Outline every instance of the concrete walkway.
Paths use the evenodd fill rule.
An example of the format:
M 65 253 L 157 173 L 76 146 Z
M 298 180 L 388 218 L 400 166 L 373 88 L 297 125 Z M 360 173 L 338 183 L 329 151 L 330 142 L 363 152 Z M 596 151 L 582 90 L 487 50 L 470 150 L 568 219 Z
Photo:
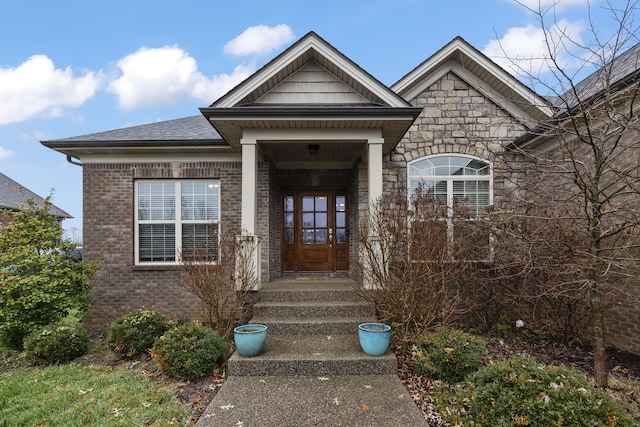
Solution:
M 268 328 L 268 337 L 263 355 L 246 359 L 234 353 L 228 361 L 228 378 L 197 423 L 197 427 L 219 426 L 224 427 L 277 427 L 327 426 L 372 427 L 427 426 L 427 422 L 398 377 L 396 356 L 390 351 L 380 357 L 366 356 L 360 348 L 357 333 L 358 323 L 375 320 L 369 308 L 353 291 L 354 284 L 348 280 L 326 280 L 319 281 L 283 281 L 267 284 L 258 293 L 260 300 L 254 307 L 254 316 L 251 322 L 265 324 Z
M 339 426 L 352 427 L 381 427 L 428 426 L 424 417 L 397 376 L 393 375 L 349 375 L 320 377 L 300 376 L 264 376 L 230 377 L 220 389 L 196 425 L 198 427 L 213 426 L 236 427 L 287 427 L 316 426 L 335 427 Z

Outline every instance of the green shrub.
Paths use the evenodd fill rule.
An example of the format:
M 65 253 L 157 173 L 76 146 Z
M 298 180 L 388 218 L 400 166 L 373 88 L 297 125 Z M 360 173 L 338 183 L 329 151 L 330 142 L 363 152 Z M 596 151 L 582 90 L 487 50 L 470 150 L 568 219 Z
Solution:
M 89 335 L 79 326 L 59 325 L 50 325 L 28 335 L 24 340 L 25 353 L 30 360 L 37 364 L 58 364 L 68 362 L 87 353 L 90 341 Z
M 602 391 L 594 388 L 583 375 L 566 368 L 540 365 L 532 358 L 520 356 L 484 367 L 468 378 L 475 384 L 475 398 L 471 402 L 471 412 L 478 425 L 497 426 L 527 425 L 534 426 L 628 426 L 635 425 L 630 416 L 618 407 L 611 397 Z
M 76 245 L 64 239 L 59 218 L 50 212 L 51 204 L 47 199 L 42 204 L 30 198 L 18 211 L 9 211 L 0 209 L 0 216 L 7 216 L 8 222 L 3 225 L 0 235 L 0 339 L 13 349 L 22 349 L 24 337 L 45 326 L 56 323 L 73 311 L 81 317 L 91 305 L 89 279 L 95 274 L 97 265 L 78 260 L 70 254 Z
M 478 337 L 459 330 L 440 327 L 434 332 L 423 334 L 416 343 L 413 358 L 414 370 L 434 379 L 440 379 L 452 383 L 460 382 L 468 375 L 476 371 L 480 366 L 480 362 L 486 347 L 486 342 Z
M 139 309 L 117 318 L 109 329 L 106 342 L 109 349 L 121 358 L 132 359 L 149 350 L 153 345 L 156 339 L 163 335 L 171 326 L 164 316 L 154 311 L 146 309 Z
M 209 328 L 193 323 L 182 325 L 168 331 L 161 337 L 157 339 L 151 353 L 160 370 L 178 378 L 195 378 L 200 377 L 212 371 L 218 363 L 226 359 L 228 352 L 227 346 L 218 333 Z

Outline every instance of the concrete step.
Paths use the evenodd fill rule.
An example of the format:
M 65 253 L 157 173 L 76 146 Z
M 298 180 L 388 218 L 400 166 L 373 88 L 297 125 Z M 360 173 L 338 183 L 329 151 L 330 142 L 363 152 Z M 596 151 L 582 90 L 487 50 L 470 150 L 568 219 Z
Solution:
M 253 312 L 254 316 L 265 318 L 270 318 L 296 317 L 300 318 L 315 317 L 342 317 L 369 316 L 373 314 L 371 307 L 365 301 L 317 301 L 262 301 L 255 304 L 253 308 Z
M 376 317 L 370 316 L 346 317 L 275 317 L 254 316 L 250 322 L 268 325 L 268 334 L 273 335 L 334 335 L 357 334 L 359 324 L 366 322 L 374 322 Z
M 307 301 L 361 301 L 360 297 L 353 291 L 356 286 L 354 282 L 347 280 L 315 281 L 311 282 L 306 281 L 284 280 L 280 280 L 265 284 L 259 292 L 260 297 L 262 302 L 272 302 L 279 301 L 284 302 Z
M 357 334 L 341 335 L 300 335 L 282 336 L 274 335 L 269 332 L 264 352 L 259 356 L 251 358 L 245 358 L 235 352 L 228 361 L 228 375 L 233 376 L 325 376 L 348 375 L 397 375 L 397 363 L 394 353 L 389 349 L 385 355 L 377 357 L 369 356 L 362 352 L 359 343 Z

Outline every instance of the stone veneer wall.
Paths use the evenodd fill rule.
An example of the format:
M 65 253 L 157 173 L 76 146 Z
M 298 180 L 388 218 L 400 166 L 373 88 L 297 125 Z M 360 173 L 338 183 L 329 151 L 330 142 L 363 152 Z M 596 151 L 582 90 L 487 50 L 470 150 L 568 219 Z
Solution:
M 85 164 L 83 168 L 84 203 L 84 258 L 88 261 L 96 261 L 99 265 L 99 272 L 91 282 L 92 294 L 97 303 L 90 311 L 86 324 L 90 329 L 102 329 L 119 316 L 137 308 L 143 307 L 159 311 L 171 319 L 182 317 L 190 319 L 201 319 L 201 307 L 199 301 L 179 286 L 180 275 L 179 266 L 135 266 L 134 261 L 134 179 L 196 179 L 213 178 L 221 180 L 221 225 L 239 231 L 241 215 L 241 164 L 237 162 L 159 162 L 154 163 L 98 164 Z M 268 168 L 262 166 L 258 176 L 266 175 Z M 262 187 L 258 194 L 262 204 L 265 199 Z M 259 223 L 259 231 L 264 227 Z
M 512 182 L 516 177 L 510 168 L 506 168 L 494 154 L 521 135 L 525 129 L 518 121 L 490 100 L 486 98 L 453 73 L 449 73 L 431 86 L 416 98 L 410 101 L 412 105 L 423 108 L 423 113 L 419 116 L 393 152 L 384 159 L 384 179 L 385 191 L 407 188 L 407 163 L 424 156 L 453 153 L 471 155 L 493 162 L 494 172 L 494 205 L 505 206 L 522 194 Z M 608 344 L 622 350 L 640 354 L 640 294 L 631 292 L 627 299 L 618 303 L 615 311 L 609 313 L 606 326 Z M 360 194 L 366 194 L 361 185 Z M 635 157 L 629 156 L 632 162 Z M 366 164 L 362 168 L 366 172 Z
M 407 186 L 407 164 L 412 161 L 429 155 L 448 154 L 464 154 L 478 157 L 493 163 L 494 171 L 494 203 L 502 203 L 506 182 L 503 178 L 504 169 L 493 153 L 501 152 L 503 147 L 514 140 L 524 132 L 524 126 L 502 109 L 453 73 L 449 73 L 432 85 L 410 102 L 414 107 L 422 107 L 423 111 L 410 128 L 393 152 L 384 159 L 384 191 L 403 189 Z

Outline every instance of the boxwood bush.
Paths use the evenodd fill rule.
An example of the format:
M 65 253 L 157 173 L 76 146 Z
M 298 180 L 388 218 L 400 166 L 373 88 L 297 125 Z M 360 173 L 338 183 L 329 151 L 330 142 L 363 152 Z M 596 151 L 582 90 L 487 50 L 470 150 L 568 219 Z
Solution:
M 468 378 L 475 384 L 475 398 L 471 400 L 471 413 L 479 426 L 512 426 L 516 425 L 539 426 L 615 426 L 620 427 L 636 425 L 629 415 L 616 404 L 611 397 L 601 390 L 594 388 L 584 376 L 579 373 L 566 368 L 538 364 L 532 357 L 518 356 L 503 362 L 499 362 L 482 368 Z
M 35 363 L 43 365 L 50 364 L 59 364 L 68 362 L 85 354 L 88 350 L 90 339 L 89 335 L 79 325 L 75 326 L 63 325 L 50 325 L 32 333 L 24 339 L 25 352 L 28 358 Z
M 227 345 L 218 333 L 207 327 L 194 323 L 188 323 L 167 331 L 164 335 L 157 339 L 151 351 L 152 356 L 161 371 L 178 378 L 197 378 L 213 371 L 217 364 L 226 360 L 228 353 Z
M 424 334 L 417 340 L 413 354 L 413 360 L 414 370 L 433 379 L 438 379 L 452 383 L 460 382 L 468 375 L 479 369 L 482 357 L 486 348 L 486 343 L 483 339 L 460 330 L 440 327 L 433 332 L 428 332 Z
M 163 315 L 154 311 L 146 309 L 137 309 L 116 319 L 109 329 L 106 342 L 108 347 L 118 356 L 125 359 L 132 359 L 149 350 L 153 345 L 156 339 L 164 334 L 172 325 L 167 321 Z

